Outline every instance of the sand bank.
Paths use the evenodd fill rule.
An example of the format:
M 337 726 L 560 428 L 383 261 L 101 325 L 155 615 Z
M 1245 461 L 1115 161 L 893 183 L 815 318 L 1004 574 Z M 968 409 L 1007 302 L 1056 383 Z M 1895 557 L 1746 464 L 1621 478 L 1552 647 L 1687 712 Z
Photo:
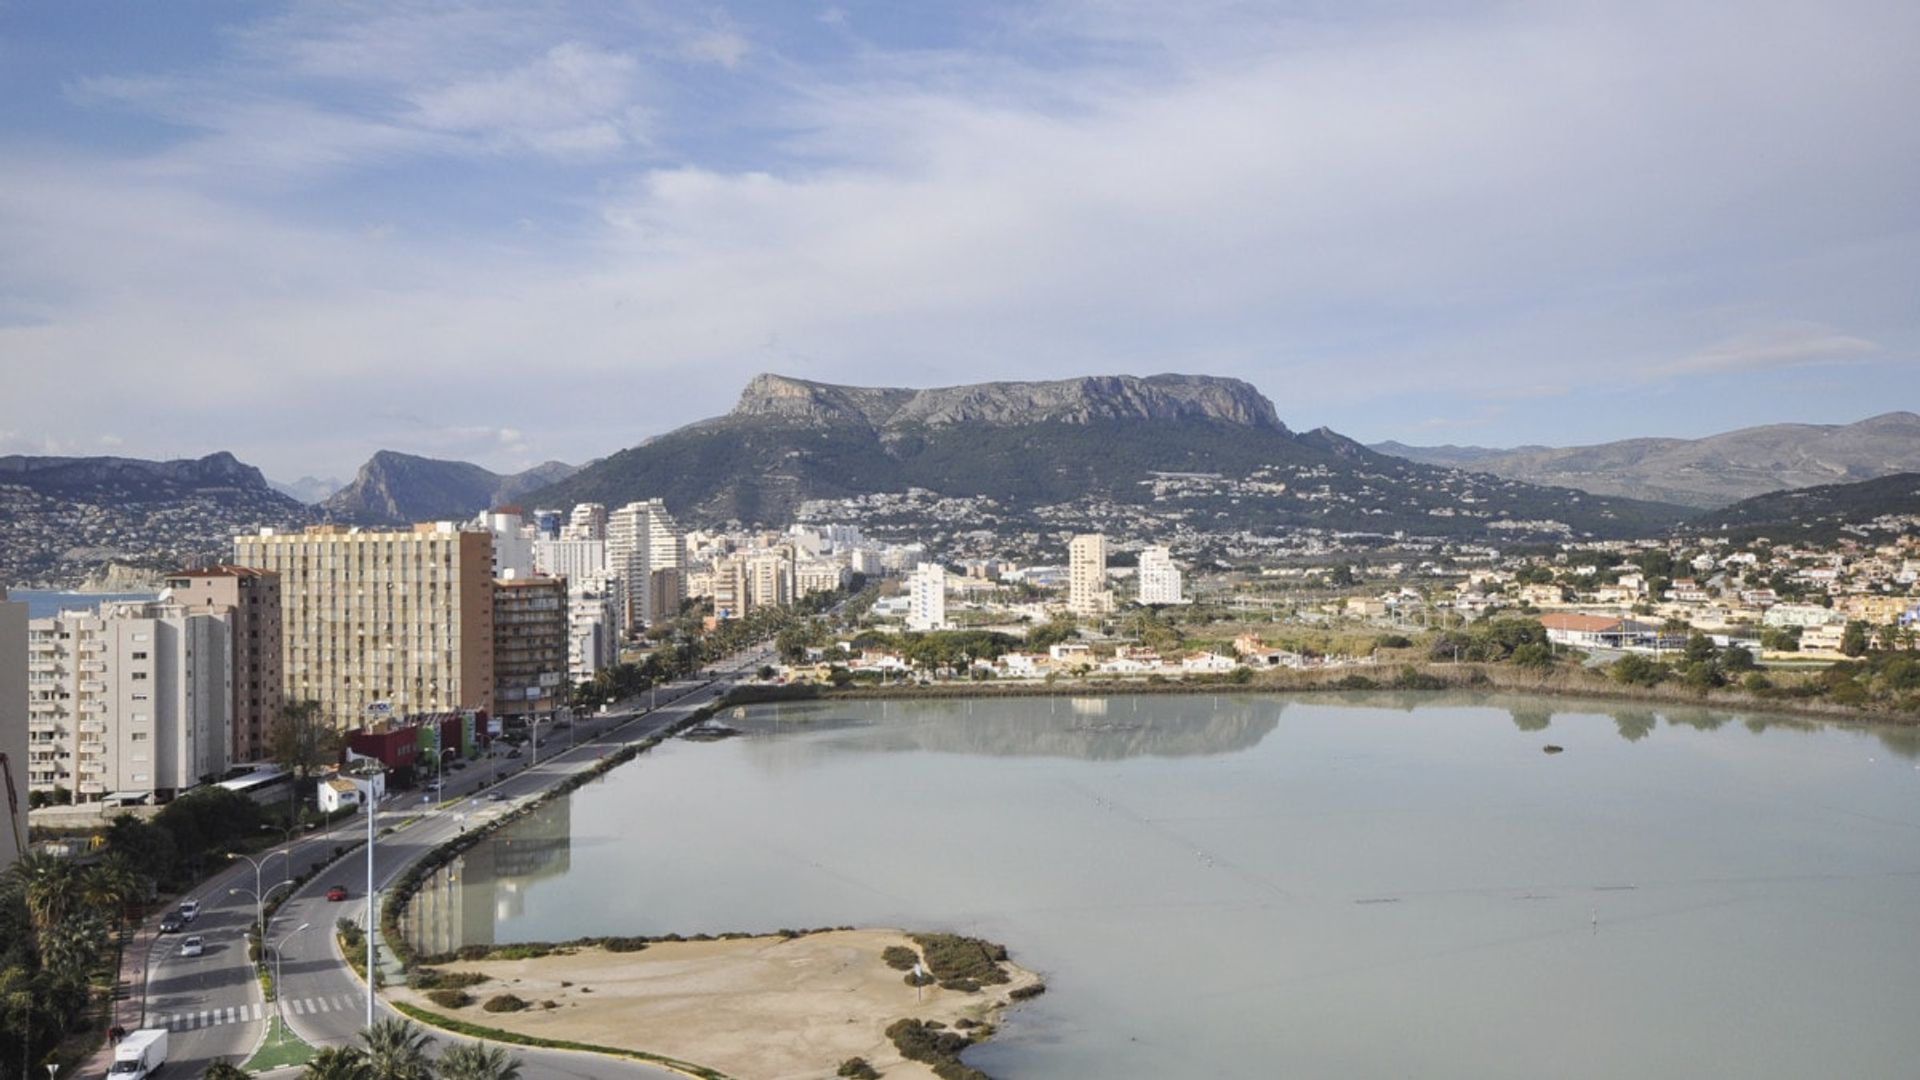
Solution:
M 1035 974 L 1003 962 L 1011 981 L 968 992 L 928 986 L 918 991 L 881 958 L 887 946 L 916 947 L 904 933 L 891 930 L 841 930 L 800 936 L 656 943 L 639 952 L 610 952 L 598 947 L 583 947 L 535 959 L 447 963 L 439 971 L 483 973 L 489 981 L 469 988 L 474 1004 L 453 1010 L 435 1004 L 422 992 L 399 988 L 391 997 L 467 1022 L 533 1036 L 647 1051 L 706 1066 L 744 1080 L 832 1077 L 843 1060 L 862 1056 L 891 1080 L 932 1080 L 929 1066 L 904 1060 L 884 1032 L 888 1025 L 901 1018 L 995 1024 L 1015 992 L 1040 982 Z M 490 1013 L 481 1004 L 505 992 L 532 1003 L 522 1012 Z

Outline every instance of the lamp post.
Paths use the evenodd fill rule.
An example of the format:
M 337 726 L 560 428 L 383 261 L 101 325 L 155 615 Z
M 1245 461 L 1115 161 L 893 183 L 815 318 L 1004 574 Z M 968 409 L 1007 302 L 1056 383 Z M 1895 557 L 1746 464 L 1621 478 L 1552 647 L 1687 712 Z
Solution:
M 278 1013 L 280 1038 L 283 1042 L 286 1033 L 285 1010 L 285 1003 L 282 978 L 282 947 L 287 940 L 309 928 L 310 923 L 304 923 L 282 936 L 275 944 L 273 949 L 274 959 L 274 982 L 275 1002 Z
M 264 898 L 282 887 L 290 887 L 294 885 L 293 879 L 286 879 L 267 887 L 263 892 L 241 888 L 229 888 L 229 895 L 251 895 L 256 901 L 256 920 L 255 931 L 263 948 L 265 944 L 265 933 Z M 260 962 L 264 965 L 264 953 Z
M 256 860 L 252 857 L 241 853 L 228 853 L 228 859 L 243 859 L 253 867 L 256 878 L 256 884 L 252 894 L 256 900 L 256 932 L 264 935 L 263 895 L 262 882 L 262 867 L 274 855 L 288 856 L 290 869 L 290 858 L 288 849 L 283 847 L 270 852 Z M 230 890 L 230 895 L 237 893 L 243 890 Z

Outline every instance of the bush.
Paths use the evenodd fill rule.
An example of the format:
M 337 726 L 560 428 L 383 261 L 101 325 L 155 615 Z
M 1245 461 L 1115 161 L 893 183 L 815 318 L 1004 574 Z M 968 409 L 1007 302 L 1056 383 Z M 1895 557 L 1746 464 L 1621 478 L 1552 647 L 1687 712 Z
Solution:
M 903 946 L 894 945 L 886 947 L 881 954 L 881 958 L 888 966 L 901 971 L 911 971 L 919 962 L 919 955 L 913 950 Z
M 1378 637 L 1375 643 L 1377 648 L 1384 649 L 1398 649 L 1411 647 L 1413 643 L 1409 637 L 1399 634 L 1389 634 Z
M 854 1078 L 854 1080 L 876 1080 L 881 1074 L 862 1057 L 852 1057 L 841 1063 L 836 1073 L 838 1077 Z
M 1637 654 L 1627 654 L 1613 664 L 1611 674 L 1615 680 L 1624 684 L 1649 687 L 1656 685 L 1667 677 L 1668 671 L 1665 666 Z
M 611 937 L 604 940 L 601 944 L 606 951 L 618 953 L 636 952 L 646 949 L 649 943 L 645 938 L 637 937 Z
M 496 1013 L 518 1012 L 530 1007 L 528 1002 L 511 993 L 503 993 L 489 999 L 483 1004 L 484 1011 Z
M 464 990 L 452 988 L 439 988 L 428 991 L 427 996 L 432 1002 L 444 1008 L 459 1009 L 471 1004 L 474 998 Z M 487 1007 L 492 1011 L 502 1011 L 493 1008 L 490 1001 Z
M 1017 988 L 1009 992 L 1009 999 L 1013 1001 L 1022 1001 L 1037 997 L 1045 993 L 1047 988 L 1044 982 L 1037 981 L 1029 985 Z
M 1009 980 L 999 963 L 1007 959 L 1005 947 L 979 939 L 950 934 L 915 934 L 911 938 L 922 949 L 929 971 L 944 985 L 950 981 L 970 979 L 980 984 L 1001 984 Z

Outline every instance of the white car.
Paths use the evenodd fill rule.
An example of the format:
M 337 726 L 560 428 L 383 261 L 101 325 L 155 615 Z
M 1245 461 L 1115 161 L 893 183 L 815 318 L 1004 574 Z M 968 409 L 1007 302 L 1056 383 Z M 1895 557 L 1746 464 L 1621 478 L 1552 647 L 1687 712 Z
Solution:
M 191 923 L 196 919 L 200 905 L 197 900 L 185 900 L 179 906 L 179 911 L 184 921 Z
M 183 942 L 180 954 L 184 957 L 197 957 L 204 954 L 204 942 L 201 936 L 196 935 L 187 937 Z

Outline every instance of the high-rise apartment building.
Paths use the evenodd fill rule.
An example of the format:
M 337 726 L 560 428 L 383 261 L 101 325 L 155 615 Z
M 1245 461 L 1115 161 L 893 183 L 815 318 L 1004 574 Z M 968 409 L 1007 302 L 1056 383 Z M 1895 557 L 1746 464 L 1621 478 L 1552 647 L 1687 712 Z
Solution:
M 942 564 L 923 561 L 909 577 L 909 603 L 906 625 L 909 630 L 926 631 L 946 628 L 945 604 L 946 570 Z
M 533 548 L 534 573 L 564 577 L 573 582 L 589 576 L 600 576 L 609 572 L 605 540 L 577 539 L 537 540 Z
M 1072 538 L 1069 545 L 1069 610 L 1076 615 L 1097 617 L 1112 611 L 1112 595 L 1106 584 L 1106 538 L 1100 534 L 1081 534 Z
M 232 689 L 228 665 L 232 654 L 231 627 L 225 614 L 194 613 L 177 604 L 156 602 L 104 603 L 97 612 L 72 611 L 30 621 L 28 633 L 29 789 L 50 793 L 65 787 L 77 802 L 164 800 L 226 772 L 230 759 Z
M 410 531 L 376 531 L 324 524 L 293 533 L 269 529 L 235 539 L 235 563 L 278 573 L 282 598 L 282 666 L 287 701 L 315 700 L 331 723 L 343 728 L 359 727 L 377 702 L 399 715 L 492 707 L 494 701 L 492 537 L 489 532 L 460 529 L 450 522 L 417 525 Z
M 1170 550 L 1164 546 L 1150 546 L 1142 550 L 1138 563 L 1138 599 L 1142 605 L 1165 605 L 1186 603 L 1182 592 L 1182 577 L 1179 569 L 1172 560 Z
M 281 712 L 283 701 L 281 591 L 277 573 L 248 567 L 225 565 L 174 573 L 167 578 L 168 599 L 190 612 L 223 615 L 228 619 L 233 650 L 230 664 L 233 698 L 229 713 L 231 722 L 230 755 L 233 762 L 253 762 L 264 758 L 268 734 Z
M 711 572 L 711 587 L 713 598 L 713 618 L 721 621 L 740 618 L 746 614 L 751 604 L 747 560 L 745 556 L 735 554 L 720 556 L 713 561 Z
M 536 577 L 494 581 L 494 676 L 493 713 L 501 719 L 549 715 L 566 702 L 569 632 L 568 582 L 562 578 Z
M 794 598 L 794 567 L 793 548 L 784 545 L 771 550 L 752 553 L 747 557 L 746 565 L 749 611 L 753 608 L 790 605 Z
M 561 528 L 560 539 L 589 540 L 603 541 L 607 539 L 609 516 L 606 508 L 603 504 L 589 502 L 578 504 L 572 509 L 567 524 Z
M 619 656 L 621 599 L 616 575 L 603 573 L 569 580 L 569 633 L 567 657 L 569 678 L 575 684 L 593 679 L 599 671 L 618 662 Z
M 11 801 L 0 801 L 0 816 L 10 819 L 0 826 L 0 873 L 22 853 L 20 841 L 27 836 L 28 765 L 29 761 L 27 610 L 25 603 L 8 601 L 5 587 L 0 585 L 0 755 L 4 755 L 6 776 L 0 778 L 0 800 L 11 796 Z
M 522 509 L 514 505 L 490 510 L 480 515 L 474 522 L 475 527 L 489 531 L 493 537 L 492 574 L 496 578 L 529 576 L 533 571 L 533 548 L 537 535 L 537 529 L 525 521 Z
M 659 498 L 626 504 L 609 514 L 607 526 L 607 567 L 621 577 L 625 593 L 625 620 L 628 633 L 675 616 L 684 594 L 685 542 L 680 529 Z

